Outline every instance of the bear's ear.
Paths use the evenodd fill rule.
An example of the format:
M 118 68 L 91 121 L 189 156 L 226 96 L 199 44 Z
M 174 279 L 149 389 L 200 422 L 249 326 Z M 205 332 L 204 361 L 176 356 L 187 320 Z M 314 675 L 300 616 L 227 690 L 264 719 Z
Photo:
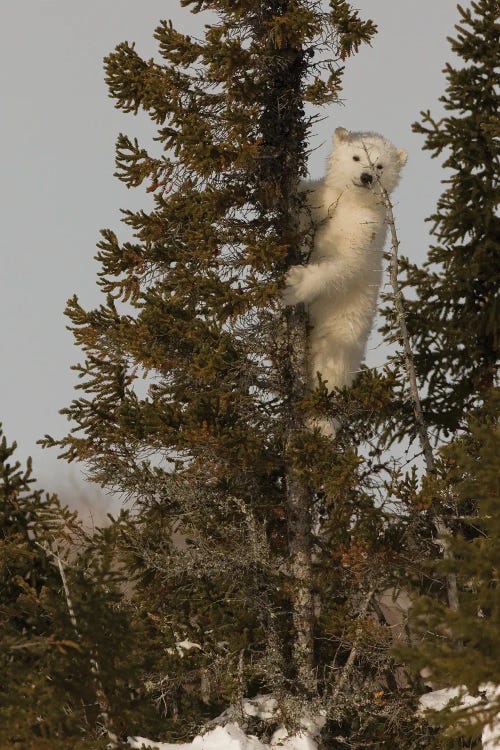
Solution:
M 397 157 L 401 166 L 405 165 L 407 161 L 408 155 L 407 151 L 403 150 L 398 150 L 397 153 Z
M 346 129 L 341 127 L 337 127 L 335 131 L 334 136 L 334 143 L 339 143 L 346 142 L 349 138 L 349 131 Z

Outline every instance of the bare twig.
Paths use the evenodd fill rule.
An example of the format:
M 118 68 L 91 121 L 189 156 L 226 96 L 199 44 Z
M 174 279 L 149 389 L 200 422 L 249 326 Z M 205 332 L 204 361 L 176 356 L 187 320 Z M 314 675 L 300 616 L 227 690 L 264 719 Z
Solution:
M 399 284 L 398 276 L 399 268 L 398 252 L 400 243 L 397 234 L 391 201 L 387 192 L 379 182 L 387 215 L 387 221 L 390 230 L 392 250 L 390 268 L 390 280 L 393 291 L 393 297 L 396 314 L 396 319 L 399 329 L 404 355 L 405 366 L 408 377 L 411 397 L 417 430 L 425 461 L 427 473 L 432 474 L 435 470 L 435 463 L 427 427 L 422 410 L 415 370 L 414 359 L 407 327 L 404 306 L 404 299 Z
M 427 474 L 433 474 L 435 470 L 435 462 L 428 431 L 422 410 L 416 375 L 415 364 L 405 317 L 404 300 L 398 281 L 399 263 L 398 258 L 399 244 L 395 223 L 392 204 L 388 194 L 381 184 L 380 179 L 377 178 L 386 212 L 388 225 L 390 230 L 392 247 L 390 269 L 390 280 L 393 291 L 393 297 L 396 314 L 396 318 L 403 349 L 405 365 L 408 377 L 410 392 L 418 435 L 425 461 Z M 444 559 L 453 559 L 449 541 L 452 533 L 439 513 L 435 515 L 433 520 Z M 451 573 L 446 576 L 448 603 L 451 609 L 457 611 L 459 606 L 457 580 L 455 573 Z
M 375 592 L 374 589 L 370 589 L 361 606 L 358 612 L 354 641 L 346 663 L 341 672 L 338 679 L 335 684 L 329 702 L 333 707 L 336 703 L 340 694 L 348 680 L 354 667 L 359 651 L 359 643 L 362 633 L 363 628 L 361 620 L 365 617 Z
M 102 683 L 100 667 L 95 654 L 91 653 L 89 658 L 90 670 L 94 681 L 96 694 L 96 700 L 99 710 L 98 719 L 98 723 L 111 742 L 108 747 L 113 748 L 117 747 L 117 736 L 112 730 L 112 721 L 110 715 L 110 705 Z M 69 615 L 78 643 L 83 646 L 83 640 L 72 601 L 67 579 L 59 550 L 56 543 L 55 551 L 48 546 L 39 545 L 54 562 L 59 572 Z

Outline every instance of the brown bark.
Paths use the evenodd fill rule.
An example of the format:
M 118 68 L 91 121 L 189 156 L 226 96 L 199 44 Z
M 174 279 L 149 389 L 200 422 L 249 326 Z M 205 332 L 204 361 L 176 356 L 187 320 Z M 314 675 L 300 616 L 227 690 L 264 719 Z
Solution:
M 312 544 L 310 507 L 311 492 L 299 475 L 294 464 L 294 447 L 299 445 L 300 434 L 304 427 L 303 421 L 297 411 L 295 402 L 306 394 L 307 362 L 306 316 L 303 309 L 287 310 L 288 356 L 291 377 L 289 385 L 292 398 L 288 416 L 288 429 L 285 448 L 287 462 L 287 513 L 290 561 L 290 568 L 294 582 L 293 603 L 293 619 L 295 630 L 294 657 L 298 680 L 305 691 L 310 695 L 316 691 L 316 679 L 314 669 L 314 606 L 312 584 L 312 569 L 311 550 Z
M 286 487 L 285 508 L 287 519 L 289 569 L 293 579 L 291 599 L 294 630 L 293 658 L 295 671 L 300 690 L 309 696 L 317 690 L 314 670 L 313 635 L 314 617 L 311 556 L 312 544 L 310 511 L 311 493 L 297 467 L 297 451 L 300 447 L 304 423 L 299 404 L 306 394 L 307 376 L 306 350 L 307 346 L 307 317 L 303 306 L 283 310 L 281 323 L 282 337 L 278 360 L 280 375 L 280 389 L 284 405 L 284 454 Z M 261 121 L 265 157 L 261 162 L 261 181 L 270 187 L 272 209 L 277 212 L 275 228 L 281 241 L 289 247 L 283 270 L 302 262 L 303 257 L 299 231 L 299 216 L 302 203 L 298 189 L 305 158 L 304 146 L 306 129 L 302 97 L 302 82 L 307 66 L 305 53 L 300 44 L 294 45 L 292 35 L 287 45 L 270 34 L 267 40 L 267 68 L 268 88 Z M 265 14 L 274 19 L 295 9 L 292 0 L 271 0 L 266 7 Z

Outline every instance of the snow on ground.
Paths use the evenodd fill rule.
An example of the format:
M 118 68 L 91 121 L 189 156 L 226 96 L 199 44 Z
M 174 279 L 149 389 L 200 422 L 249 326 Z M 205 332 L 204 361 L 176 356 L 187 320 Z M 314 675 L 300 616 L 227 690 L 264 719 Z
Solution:
M 494 705 L 498 706 L 500 699 L 500 686 L 489 683 L 479 686 L 479 696 L 471 696 L 467 691 L 466 686 L 438 690 L 428 693 L 421 697 L 419 702 L 420 712 L 435 711 L 440 711 L 447 707 L 450 701 L 454 701 L 451 710 L 455 711 L 470 708 L 472 717 L 480 717 L 480 712 L 472 710 L 477 706 L 482 706 L 483 710 L 491 709 Z M 500 711 L 490 723 L 483 728 L 482 737 L 482 744 L 483 750 L 500 750 Z
M 129 737 L 128 742 L 132 748 L 142 748 L 143 746 L 157 750 L 263 750 L 265 746 L 255 737 L 245 734 L 237 724 L 227 724 L 225 727 L 219 726 L 203 735 L 196 736 L 191 743 L 179 744 L 173 744 L 156 742 L 140 737 Z
M 264 744 L 255 736 L 246 734 L 237 723 L 230 723 L 224 726 L 218 726 L 204 734 L 196 737 L 191 743 L 173 744 L 157 742 L 140 737 L 128 737 L 128 743 L 133 748 L 140 749 L 144 747 L 153 750 L 279 750 L 318 750 L 318 745 L 312 736 L 306 732 L 301 732 L 290 737 L 285 729 L 280 729 L 275 732 L 269 744 Z
M 153 750 L 318 750 L 318 745 L 315 739 L 324 725 L 326 720 L 324 716 L 312 717 L 303 717 L 300 721 L 303 730 L 291 735 L 282 727 L 277 729 L 272 736 L 269 744 L 263 743 L 253 735 L 246 734 L 236 721 L 229 721 L 236 716 L 236 711 L 232 706 L 218 718 L 215 722 L 228 722 L 194 738 L 191 743 L 173 744 L 158 742 L 139 737 L 129 737 L 128 742 L 131 747 L 140 750 L 144 747 Z M 273 718 L 279 709 L 276 699 L 268 695 L 259 695 L 252 699 L 246 699 L 242 701 L 240 712 L 250 717 L 255 717 L 265 721 Z
M 155 741 L 137 736 L 128 738 L 129 746 L 137 750 L 145 749 L 150 750 L 318 750 L 317 738 L 326 721 L 325 715 L 301 717 L 299 724 L 304 728 L 291 736 L 283 726 L 274 732 L 269 743 L 263 743 L 258 737 L 246 733 L 237 722 L 238 714 L 263 720 L 271 720 L 279 714 L 278 702 L 271 695 L 258 695 L 251 699 L 243 699 L 238 713 L 235 707 L 231 707 L 215 720 L 216 727 L 194 738 L 192 742 L 174 744 Z M 452 710 L 470 709 L 471 717 L 481 719 L 480 711 L 490 710 L 500 702 L 500 686 L 487 684 L 479 686 L 479 696 L 471 696 L 464 687 L 436 690 L 421 697 L 419 705 L 419 712 L 424 714 L 429 711 L 441 711 L 453 700 Z M 500 750 L 500 711 L 489 725 L 484 726 L 482 736 L 483 750 Z M 187 650 L 198 645 L 189 643 Z

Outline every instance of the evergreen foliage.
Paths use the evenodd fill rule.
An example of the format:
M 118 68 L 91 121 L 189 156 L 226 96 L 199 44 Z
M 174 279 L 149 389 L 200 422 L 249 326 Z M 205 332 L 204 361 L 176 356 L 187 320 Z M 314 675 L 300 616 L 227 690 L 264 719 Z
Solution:
M 498 471 L 500 398 L 497 389 L 484 394 L 484 406 L 469 417 L 467 434 L 457 438 L 441 450 L 441 475 L 440 484 L 444 491 L 456 498 L 458 508 L 469 509 L 469 515 L 462 518 L 462 523 L 473 532 L 473 537 L 457 534 L 449 539 L 451 557 L 434 562 L 428 576 L 442 577 L 452 571 L 457 576 L 459 588 L 459 609 L 454 611 L 435 595 L 422 596 L 412 609 L 412 629 L 416 638 L 416 650 L 407 654 L 410 663 L 425 668 L 434 687 L 464 687 L 464 691 L 476 696 L 488 686 L 500 685 L 500 601 L 498 585 L 498 572 L 500 564 L 500 518 L 498 512 L 500 483 Z M 456 706 L 441 712 L 431 719 L 443 728 L 444 736 L 477 736 L 483 726 L 500 712 L 500 699 L 492 701 L 484 699 L 481 705 L 457 711 Z
M 422 122 L 414 124 L 414 131 L 425 135 L 425 147 L 435 157 L 444 156 L 443 168 L 447 169 L 444 191 L 430 220 L 433 233 L 439 244 L 431 248 L 424 268 L 405 262 L 406 286 L 413 290 L 407 303 L 408 326 L 415 345 L 417 370 L 425 389 L 423 404 L 426 420 L 437 432 L 450 436 L 456 429 L 465 427 L 467 412 L 484 402 L 485 395 L 494 382 L 498 364 L 500 310 L 498 306 L 500 234 L 500 219 L 497 214 L 498 200 L 499 137 L 498 116 L 500 101 L 498 87 L 499 46 L 498 3 L 494 0 L 478 0 L 465 9 L 458 5 L 460 16 L 456 37 L 449 40 L 453 51 L 463 63 L 458 67 L 447 64 L 444 71 L 447 79 L 446 93 L 440 99 L 447 113 L 440 121 L 435 121 L 428 110 L 422 113 Z
M 131 702 L 131 690 L 136 687 L 135 672 L 145 668 L 148 662 L 140 648 L 142 629 L 135 621 L 130 607 L 124 604 L 121 582 L 124 577 L 117 572 L 115 557 L 111 554 L 116 529 L 111 527 L 89 539 L 70 511 L 54 496 L 34 488 L 30 459 L 25 470 L 14 457 L 16 444 L 10 445 L 3 436 L 0 443 L 0 644 L 0 748 L 7 750 L 59 750 L 108 747 L 109 740 L 102 732 L 100 703 L 107 700 L 114 710 L 110 721 L 117 730 L 134 728 L 141 695 Z M 62 583 L 58 560 L 64 568 L 77 626 L 72 621 Z M 93 668 L 93 659 L 98 661 L 98 675 Z M 142 707 L 140 713 L 142 719 L 149 709 Z
M 405 260 L 406 287 L 414 289 L 406 303 L 408 324 L 415 348 L 415 364 L 424 387 L 424 416 L 437 438 L 448 438 L 448 443 L 440 447 L 433 470 L 424 478 L 421 488 L 401 485 L 399 495 L 411 499 L 420 517 L 420 570 L 416 570 L 417 556 L 410 561 L 408 576 L 420 595 L 411 610 L 411 645 L 400 652 L 408 665 L 427 672 L 433 688 L 460 688 L 471 694 L 499 684 L 498 593 L 499 539 L 498 516 L 498 390 L 496 386 L 498 359 L 498 260 L 500 224 L 496 209 L 498 202 L 498 3 L 480 0 L 467 9 L 457 6 L 461 17 L 456 39 L 450 39 L 452 49 L 466 63 L 460 69 L 446 65 L 447 89 L 442 99 L 448 114 L 436 123 L 428 111 L 414 129 L 426 136 L 425 146 L 435 157 L 445 152 L 446 188 L 432 217 L 433 231 L 440 244 L 432 248 L 422 270 Z M 458 710 L 456 704 L 430 719 L 442 729 L 434 736 L 435 747 L 469 747 L 469 738 L 477 741 L 483 727 L 499 710 L 498 701 L 483 700 L 480 706 Z M 399 424 L 392 434 L 408 435 L 411 416 L 404 402 L 404 379 L 398 375 Z M 456 606 L 449 606 L 449 590 L 450 580 L 456 588 Z M 441 538 L 431 545 L 437 527 L 436 518 L 441 521 Z M 394 408 L 394 399 L 387 412 Z
M 93 480 L 136 501 L 137 513 L 122 538 L 136 581 L 135 602 L 157 660 L 144 682 L 165 713 L 162 735 L 176 740 L 245 695 L 271 691 L 278 700 L 285 725 L 294 729 L 304 708 L 327 711 L 326 739 L 340 747 L 393 747 L 402 731 L 409 738 L 414 717 L 410 691 L 402 691 L 394 675 L 390 631 L 376 606 L 375 593 L 392 585 L 404 566 L 403 529 L 394 517 L 390 474 L 377 457 L 362 457 L 359 433 L 347 431 L 335 444 L 303 428 L 307 410 L 319 408 L 322 395 L 305 398 L 305 310 L 283 310 L 277 293 L 288 266 L 301 261 L 304 239 L 296 221 L 302 201 L 297 187 L 306 170 L 306 139 L 316 118 L 305 114 L 304 101 L 316 106 L 339 98 L 343 62 L 376 31 L 343 0 L 331 0 L 328 11 L 314 0 L 199 0 L 182 4 L 218 11 L 203 40 L 191 39 L 163 21 L 155 31 L 161 61 L 142 59 L 132 44 L 122 42 L 106 60 L 106 79 L 117 108 L 136 114 L 143 109 L 157 126 L 157 146 L 151 151 L 123 133 L 117 140 L 117 176 L 131 188 L 144 184 L 154 200 L 151 211 L 123 212 L 134 239 L 121 242 L 112 230 L 104 230 L 99 245 L 99 282 L 107 300 L 96 310 L 85 311 L 74 296 L 67 309 L 75 339 L 87 358 L 77 367 L 82 395 L 64 411 L 76 427 L 58 443 L 66 459 L 84 461 Z M 420 736 L 405 743 L 419 747 Z
M 56 497 L 32 488 L 31 461 L 23 470 L 19 462 L 12 460 L 16 445 L 9 446 L 3 436 L 0 447 L 1 481 L 0 485 L 1 521 L 1 616 L 0 621 L 1 633 L 0 742 L 1 748 L 43 748 L 48 737 L 56 738 L 65 734 L 74 722 L 65 710 L 66 698 L 66 685 L 49 682 L 51 672 L 70 662 L 78 647 L 59 602 L 60 577 L 40 546 L 52 539 L 52 530 L 42 519 L 47 511 L 67 519 Z
M 497 2 L 479 0 L 464 11 L 452 47 L 468 64 L 459 70 L 447 66 L 446 118 L 436 123 L 428 112 L 416 127 L 435 156 L 446 153 L 447 187 L 432 218 L 437 241 L 423 270 L 404 260 L 408 322 L 427 423 L 441 435 L 453 436 L 421 482 L 415 466 L 407 473 L 381 449 L 417 434 L 399 354 L 380 377 L 366 369 L 353 387 L 328 396 L 321 384 L 312 396 L 305 389 L 306 311 L 280 306 L 279 289 L 289 266 L 301 262 L 311 235 L 297 223 L 303 198 L 297 187 L 306 170 L 307 140 L 317 117 L 305 111 L 339 99 L 344 62 L 376 32 L 344 0 L 331 0 L 327 10 L 315 0 L 181 0 L 194 12 L 217 11 L 202 40 L 188 37 L 163 20 L 155 31 L 160 59 L 144 60 L 127 41 L 105 59 L 106 80 L 117 109 L 134 114 L 144 111 L 158 128 L 154 145 L 147 148 L 125 133 L 117 137 L 116 176 L 129 187 L 145 186 L 152 199 L 151 211 L 123 212 L 130 238 L 122 241 L 111 229 L 103 230 L 97 257 L 104 304 L 87 312 L 73 296 L 66 310 L 85 361 L 76 367 L 81 394 L 64 412 L 75 426 L 66 438 L 44 442 L 61 447 L 64 458 L 84 462 L 92 479 L 136 502 L 136 510 L 90 538 L 78 532 L 80 543 L 67 569 L 77 628 L 68 613 L 54 556 L 77 526 L 56 500 L 29 491 L 29 476 L 5 464 L 11 453 L 4 444 L 5 560 L 11 572 L 3 601 L 7 684 L 29 713 L 16 715 L 2 692 L 0 710 L 14 723 L 2 740 L 6 746 L 62 748 L 70 736 L 74 747 L 98 747 L 104 702 L 114 731 L 184 740 L 240 698 L 268 692 L 278 700 L 281 715 L 263 726 L 241 722 L 264 738 L 280 723 L 297 730 L 300 714 L 326 712 L 325 745 L 336 749 L 461 747 L 446 733 L 454 718 L 445 718 L 445 732 L 433 734 L 414 717 L 420 681 L 408 668 L 428 668 L 435 683 L 475 690 L 485 682 L 498 682 L 498 519 L 494 511 L 497 399 L 493 386 L 498 344 L 496 303 L 499 226 L 495 212 L 496 118 Z M 416 601 L 404 667 L 392 650 L 391 628 L 380 603 L 381 594 L 404 587 L 427 595 Z M 308 416 L 322 411 L 341 412 L 343 425 L 334 442 L 304 427 Z M 445 605 L 446 589 L 451 579 L 458 585 L 459 609 Z M 50 708 L 25 700 L 27 683 Z M 438 515 L 449 534 L 445 547 L 436 536 Z M 397 339 L 394 316 L 388 311 L 387 336 Z M 122 591 L 125 575 L 133 580 L 126 600 Z

